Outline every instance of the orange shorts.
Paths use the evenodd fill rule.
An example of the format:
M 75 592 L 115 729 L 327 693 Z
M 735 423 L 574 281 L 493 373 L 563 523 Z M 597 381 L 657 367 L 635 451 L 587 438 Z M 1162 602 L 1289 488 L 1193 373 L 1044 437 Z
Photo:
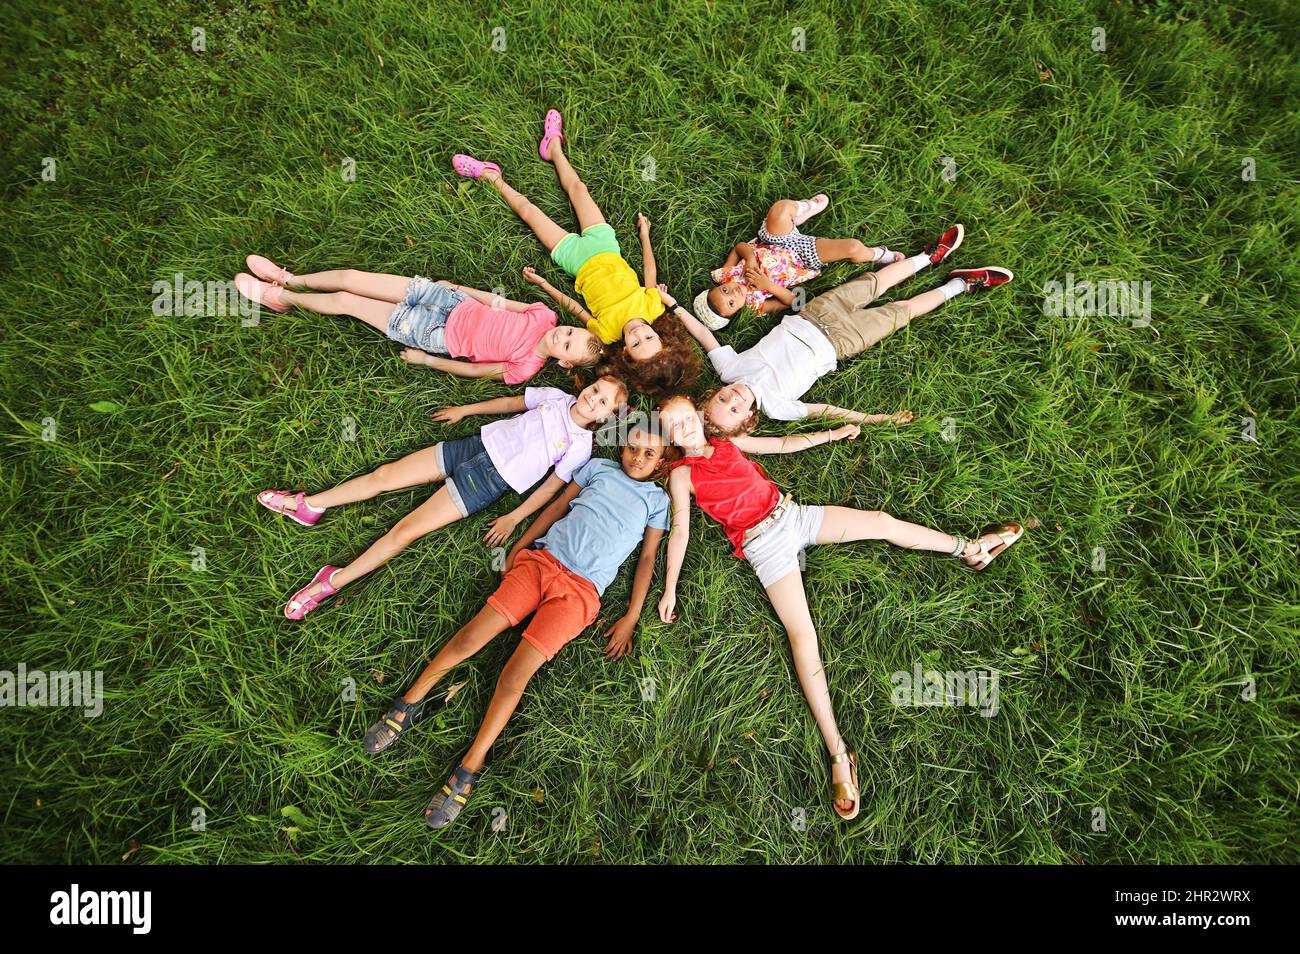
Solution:
M 549 660 L 594 621 L 600 609 L 600 597 L 592 583 L 569 570 L 544 549 L 524 549 L 517 554 L 513 565 L 487 603 L 515 626 L 533 612 L 533 617 L 522 636 Z

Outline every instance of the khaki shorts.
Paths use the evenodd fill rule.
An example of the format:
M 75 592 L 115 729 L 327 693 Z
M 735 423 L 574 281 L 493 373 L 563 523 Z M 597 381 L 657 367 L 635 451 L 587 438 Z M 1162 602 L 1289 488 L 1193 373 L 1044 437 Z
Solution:
M 800 313 L 823 332 L 834 347 L 837 359 L 842 360 L 860 353 L 910 322 L 910 311 L 900 301 L 873 308 L 866 307 L 877 297 L 877 280 L 874 273 L 867 272 L 813 298 Z

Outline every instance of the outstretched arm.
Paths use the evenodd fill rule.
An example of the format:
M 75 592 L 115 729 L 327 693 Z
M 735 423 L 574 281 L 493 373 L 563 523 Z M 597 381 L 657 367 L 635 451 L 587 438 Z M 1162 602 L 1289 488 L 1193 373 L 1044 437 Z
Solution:
M 670 623 L 675 619 L 676 587 L 689 539 L 691 477 L 687 468 L 680 467 L 671 473 L 668 483 L 672 505 L 672 528 L 669 540 L 665 573 L 664 593 L 658 605 L 659 616 L 663 622 Z
M 523 302 L 516 301 L 490 291 L 486 291 L 448 282 L 439 282 L 444 283 L 478 301 L 493 308 L 515 312 L 523 312 L 529 305 Z
M 633 633 L 640 618 L 653 576 L 658 549 L 664 534 L 663 530 L 647 526 L 643 536 L 643 543 L 636 568 L 627 610 L 604 634 L 607 638 L 606 655 L 612 660 L 621 658 L 631 651 Z
M 504 364 L 499 362 L 489 363 L 479 363 L 453 359 L 431 354 L 425 354 L 417 363 L 460 377 L 473 378 L 482 378 L 487 377 L 504 380 Z
M 502 569 L 503 574 L 510 570 L 518 553 L 531 545 L 548 531 L 552 525 L 566 514 L 581 490 L 576 482 L 570 481 L 565 487 L 563 492 L 546 506 L 534 521 L 529 525 L 516 543 L 510 548 Z
M 716 350 L 720 345 L 713 333 L 701 323 L 672 297 L 665 284 L 660 283 L 657 287 L 662 301 L 669 310 L 686 328 L 706 352 Z
M 651 222 L 644 214 L 638 213 L 637 221 L 639 234 L 643 255 L 643 284 L 645 288 L 650 289 L 657 287 L 657 270 L 650 237 Z
M 523 269 L 523 275 L 526 280 L 540 288 L 546 295 L 567 311 L 585 323 L 594 319 L 592 315 L 575 299 L 569 296 L 553 286 L 549 281 L 535 271 L 532 267 L 528 266 Z
M 431 415 L 433 419 L 442 423 L 454 424 L 468 416 L 481 415 L 500 415 L 518 413 L 527 410 L 524 396 L 508 396 L 461 406 L 455 406 L 434 411 Z
M 562 489 L 565 482 L 553 472 L 519 505 L 510 512 L 497 518 L 492 522 L 484 540 L 489 546 L 498 546 L 508 540 L 518 524 L 533 514 Z
M 889 414 L 869 414 L 826 404 L 805 404 L 809 417 L 818 416 L 845 420 L 862 425 L 872 425 L 890 422 L 902 425 L 908 424 L 915 420 L 915 415 L 909 409 Z
M 807 449 L 834 441 L 856 438 L 860 433 L 860 428 L 853 423 L 830 430 L 812 433 L 789 435 L 781 437 L 763 437 L 745 436 L 732 438 L 732 443 L 745 453 L 763 454 L 791 453 Z

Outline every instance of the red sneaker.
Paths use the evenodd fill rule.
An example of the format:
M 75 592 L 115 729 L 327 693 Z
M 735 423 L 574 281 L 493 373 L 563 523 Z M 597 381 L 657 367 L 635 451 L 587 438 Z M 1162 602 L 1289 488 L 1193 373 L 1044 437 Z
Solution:
M 964 226 L 958 223 L 945 232 L 938 240 L 924 246 L 923 253 L 929 256 L 931 263 L 936 265 L 942 262 L 954 251 L 960 246 L 964 237 Z
M 995 266 L 987 266 L 982 268 L 953 270 L 948 275 L 948 279 L 957 278 L 965 282 L 967 293 L 974 293 L 1009 283 L 1014 279 L 1014 275 L 1010 270 Z

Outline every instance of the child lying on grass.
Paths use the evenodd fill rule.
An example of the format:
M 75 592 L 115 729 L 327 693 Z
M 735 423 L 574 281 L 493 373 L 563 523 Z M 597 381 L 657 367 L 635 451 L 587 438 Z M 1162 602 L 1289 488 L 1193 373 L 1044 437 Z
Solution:
M 518 524 L 548 502 L 591 457 L 592 431 L 619 408 L 627 398 L 627 387 L 615 377 L 602 377 L 575 396 L 553 388 L 527 388 L 523 397 L 505 397 L 435 412 L 434 419 L 451 425 L 473 414 L 513 414 L 517 416 L 486 424 L 478 434 L 428 447 L 314 496 L 267 489 L 256 497 L 261 505 L 304 526 L 312 526 L 331 507 L 373 498 L 381 493 L 439 481 L 445 484 L 346 567 L 323 566 L 310 583 L 297 591 L 284 608 L 285 617 L 299 621 L 342 587 L 378 568 L 420 537 L 486 508 L 510 490 L 522 494 L 553 471 L 516 509 L 494 520 L 484 539 L 491 547 L 506 542 Z
M 294 275 L 263 256 L 251 255 L 245 260 L 253 274 L 239 273 L 234 283 L 242 296 L 281 313 L 295 306 L 320 314 L 353 316 L 407 347 L 401 354 L 404 360 L 463 377 L 488 377 L 514 385 L 529 380 L 551 359 L 564 368 L 594 365 L 606 355 L 597 335 L 580 327 L 558 324 L 556 313 L 539 302 L 523 303 L 450 282 L 346 269 Z
M 619 463 L 595 458 L 576 471 L 563 494 L 549 505 L 509 551 L 501 583 L 486 605 L 442 647 L 409 690 L 394 700 L 384 717 L 366 732 L 365 750 L 374 754 L 388 747 L 420 717 L 422 701 L 447 672 L 479 651 L 502 632 L 533 615 L 499 679 L 482 724 L 469 749 L 425 811 L 427 825 L 436 829 L 449 825 L 463 809 L 484 768 L 487 753 L 513 713 L 532 675 L 597 618 L 601 595 L 639 542 L 641 547 L 627 611 L 604 634 L 608 659 L 626 656 L 652 580 L 658 547 L 669 522 L 669 500 L 655 481 L 677 455 L 656 436 L 641 428 L 631 432 Z
M 798 226 L 827 207 L 829 200 L 825 193 L 808 200 L 780 200 L 772 205 L 756 237 L 733 247 L 722 267 L 710 273 L 715 287 L 701 292 L 693 302 L 696 316 L 710 331 L 719 331 L 746 304 L 764 314 L 773 314 L 789 308 L 795 298 L 789 289 L 818 276 L 825 264 L 845 260 L 861 263 L 893 263 L 903 256 L 884 247 L 869 247 L 857 239 L 824 239 L 801 233 Z

